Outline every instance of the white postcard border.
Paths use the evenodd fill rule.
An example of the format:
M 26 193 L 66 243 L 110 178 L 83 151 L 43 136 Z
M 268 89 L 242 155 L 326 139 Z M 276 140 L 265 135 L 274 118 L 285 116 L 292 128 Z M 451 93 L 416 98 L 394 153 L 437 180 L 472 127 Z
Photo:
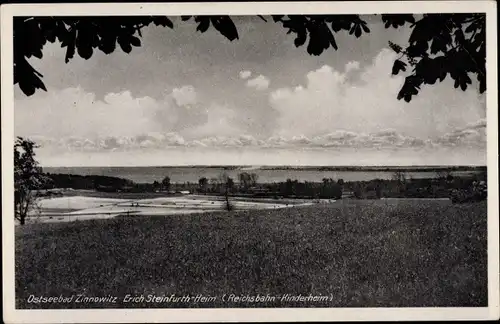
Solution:
M 57 4 L 29 4 L 5 5 L 1 7 L 1 43 L 2 99 L 1 122 L 2 150 L 2 222 L 4 323 L 26 323 L 83 322 L 91 323 L 144 322 L 250 322 L 273 321 L 364 321 L 379 320 L 389 321 L 412 320 L 454 320 L 499 319 L 499 253 L 498 162 L 498 109 L 497 84 L 497 22 L 495 1 L 361 1 L 344 2 L 304 2 L 282 3 L 263 2 L 227 3 L 161 3 Z M 155 309 L 103 309 L 81 310 L 15 310 L 14 281 L 14 231 L 13 204 L 13 159 L 14 127 L 13 47 L 13 17 L 23 15 L 168 15 L 219 14 L 242 15 L 269 14 L 304 14 L 345 13 L 368 14 L 381 13 L 404 13 L 487 12 L 487 129 L 488 203 L 488 307 L 470 308 L 293 308 Z

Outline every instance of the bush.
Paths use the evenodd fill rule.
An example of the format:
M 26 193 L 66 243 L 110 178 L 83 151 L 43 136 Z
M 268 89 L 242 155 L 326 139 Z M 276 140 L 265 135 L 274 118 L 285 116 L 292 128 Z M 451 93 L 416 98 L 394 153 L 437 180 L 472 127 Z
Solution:
M 472 186 L 466 189 L 453 189 L 451 192 L 451 199 L 453 203 L 463 203 L 479 201 L 486 200 L 487 198 L 487 185 L 485 181 L 473 181 Z

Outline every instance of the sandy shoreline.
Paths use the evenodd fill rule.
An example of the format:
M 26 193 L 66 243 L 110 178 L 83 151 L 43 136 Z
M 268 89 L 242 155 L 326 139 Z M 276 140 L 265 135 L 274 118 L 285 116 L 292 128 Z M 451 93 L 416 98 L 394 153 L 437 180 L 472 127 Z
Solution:
M 87 196 L 69 196 L 41 199 L 38 203 L 38 208 L 32 211 L 27 219 L 27 223 L 64 222 L 80 220 L 113 218 L 119 216 L 163 216 L 224 211 L 226 203 L 223 196 L 185 195 L 184 196 L 148 198 L 144 199 L 133 199 L 103 198 Z M 260 198 L 252 199 L 245 197 L 231 197 L 230 202 L 234 210 L 271 209 L 277 209 L 311 205 L 320 201 L 296 200 L 284 200 L 278 203 L 276 199 L 270 199 Z M 326 200 L 326 202 L 334 202 L 334 200 Z

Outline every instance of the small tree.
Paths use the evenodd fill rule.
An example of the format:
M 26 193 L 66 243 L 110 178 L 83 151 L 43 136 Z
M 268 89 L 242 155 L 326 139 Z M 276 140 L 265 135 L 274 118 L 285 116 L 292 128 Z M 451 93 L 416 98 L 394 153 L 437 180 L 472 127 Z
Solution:
M 243 173 L 239 173 L 238 176 L 239 182 L 241 187 L 246 190 L 247 189 L 249 185 L 248 182 L 248 178 L 249 174 L 245 172 L 241 172 Z
M 446 181 L 449 183 L 453 182 L 454 178 L 452 174 L 451 175 L 451 171 L 446 177 Z
M 233 207 L 229 200 L 229 192 L 233 189 L 234 185 L 234 180 L 227 175 L 224 171 L 221 175 L 221 182 L 224 186 L 224 194 L 226 203 L 224 208 L 228 211 L 232 211 Z
M 38 147 L 33 141 L 21 137 L 17 137 L 14 147 L 14 163 L 15 217 L 19 221 L 21 225 L 24 225 L 28 214 L 36 205 L 37 193 L 38 190 L 42 189 L 49 179 L 43 175 L 42 170 L 35 159 L 35 154 L 34 149 Z
M 354 197 L 360 199 L 364 198 L 365 193 L 365 189 L 363 184 L 361 183 L 355 183 L 353 186 L 353 191 Z
M 447 170 L 440 170 L 436 172 L 436 176 L 441 186 L 442 185 L 446 185 L 454 181 L 452 180 L 454 179 L 452 174 L 451 171 Z
M 162 181 L 161 186 L 163 191 L 169 191 L 170 189 L 171 184 L 170 179 L 167 175 Z
M 251 186 L 252 187 L 256 186 L 258 177 L 258 175 L 254 173 L 250 173 L 244 172 L 238 175 L 239 181 L 244 190 L 248 190 Z
M 199 188 L 202 192 L 206 193 L 207 190 L 208 180 L 206 177 L 201 177 L 203 178 L 200 178 L 198 182 L 199 186 Z
M 404 172 L 400 171 L 395 171 L 393 174 L 393 180 L 398 181 L 400 183 L 405 183 L 406 181 L 406 176 Z
M 256 186 L 257 184 L 258 179 L 258 175 L 256 173 L 252 173 L 250 174 L 251 184 L 252 186 Z
M 322 187 L 320 190 L 320 197 L 326 198 L 330 198 L 339 199 L 342 197 L 342 186 L 331 178 L 323 178 L 322 181 Z
M 436 178 L 439 180 L 445 180 L 449 173 L 447 172 L 449 171 L 443 170 L 439 170 L 437 171 L 436 172 Z
M 287 179 L 285 183 L 285 195 L 287 196 L 296 195 L 297 180 L 292 181 L 291 179 Z
M 400 171 L 397 171 L 393 173 L 393 181 L 394 179 L 397 183 L 397 185 L 399 193 L 403 193 L 405 191 L 406 187 L 406 176 L 404 172 Z
M 210 188 L 211 192 L 218 192 L 219 186 L 219 179 L 215 177 L 211 178 L 209 182 L 210 182 Z
M 382 186 L 381 181 L 377 179 L 375 182 L 375 188 L 376 196 L 379 200 L 382 196 Z

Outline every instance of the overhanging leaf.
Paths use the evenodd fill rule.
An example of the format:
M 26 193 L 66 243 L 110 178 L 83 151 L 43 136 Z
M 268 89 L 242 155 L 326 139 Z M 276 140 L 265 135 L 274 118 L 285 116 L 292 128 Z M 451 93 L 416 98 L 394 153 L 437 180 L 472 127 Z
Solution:
M 305 30 L 301 30 L 297 32 L 297 36 L 294 41 L 295 46 L 298 47 L 302 46 L 306 41 L 307 39 L 307 34 Z
M 408 65 L 404 62 L 398 59 L 394 62 L 392 69 L 392 75 L 396 75 L 401 71 L 406 71 L 406 66 Z
M 125 53 L 129 53 L 132 51 L 132 47 L 130 43 L 126 38 L 126 37 L 121 36 L 123 37 L 118 37 L 118 42 L 121 48 Z
M 80 30 L 79 28 L 78 36 L 76 40 L 76 46 L 79 56 L 87 60 L 92 56 L 93 52 L 93 50 L 91 42 L 91 35 L 89 35 L 89 30 L 85 29 L 86 28 L 81 28 Z
M 208 18 L 207 18 L 200 20 L 200 21 L 196 29 L 198 31 L 202 32 L 202 33 L 207 31 L 210 25 L 210 19 Z
M 230 17 L 226 16 L 220 16 L 222 17 L 217 17 L 211 18 L 212 25 L 213 25 L 216 30 L 217 30 L 224 36 L 229 40 L 232 41 L 236 39 L 238 39 L 238 33 L 236 27 Z
M 370 31 L 370 30 L 367 25 L 366 22 L 363 21 L 361 24 L 361 26 L 363 30 L 365 33 L 369 33 Z
M 173 29 L 174 27 L 174 26 L 171 20 L 165 16 L 154 16 L 153 19 L 153 23 L 157 26 L 169 27 L 169 28 Z
M 76 29 L 74 29 L 68 34 L 66 42 L 67 40 L 67 49 L 65 57 L 65 63 L 68 63 L 70 59 L 72 59 L 73 58 L 75 53 L 76 39 Z
M 360 25 L 357 25 L 355 29 L 355 37 L 359 38 L 361 36 L 362 32 Z
M 140 39 L 134 36 L 131 36 L 130 38 L 130 42 L 133 46 L 137 47 L 141 46 L 141 42 Z

